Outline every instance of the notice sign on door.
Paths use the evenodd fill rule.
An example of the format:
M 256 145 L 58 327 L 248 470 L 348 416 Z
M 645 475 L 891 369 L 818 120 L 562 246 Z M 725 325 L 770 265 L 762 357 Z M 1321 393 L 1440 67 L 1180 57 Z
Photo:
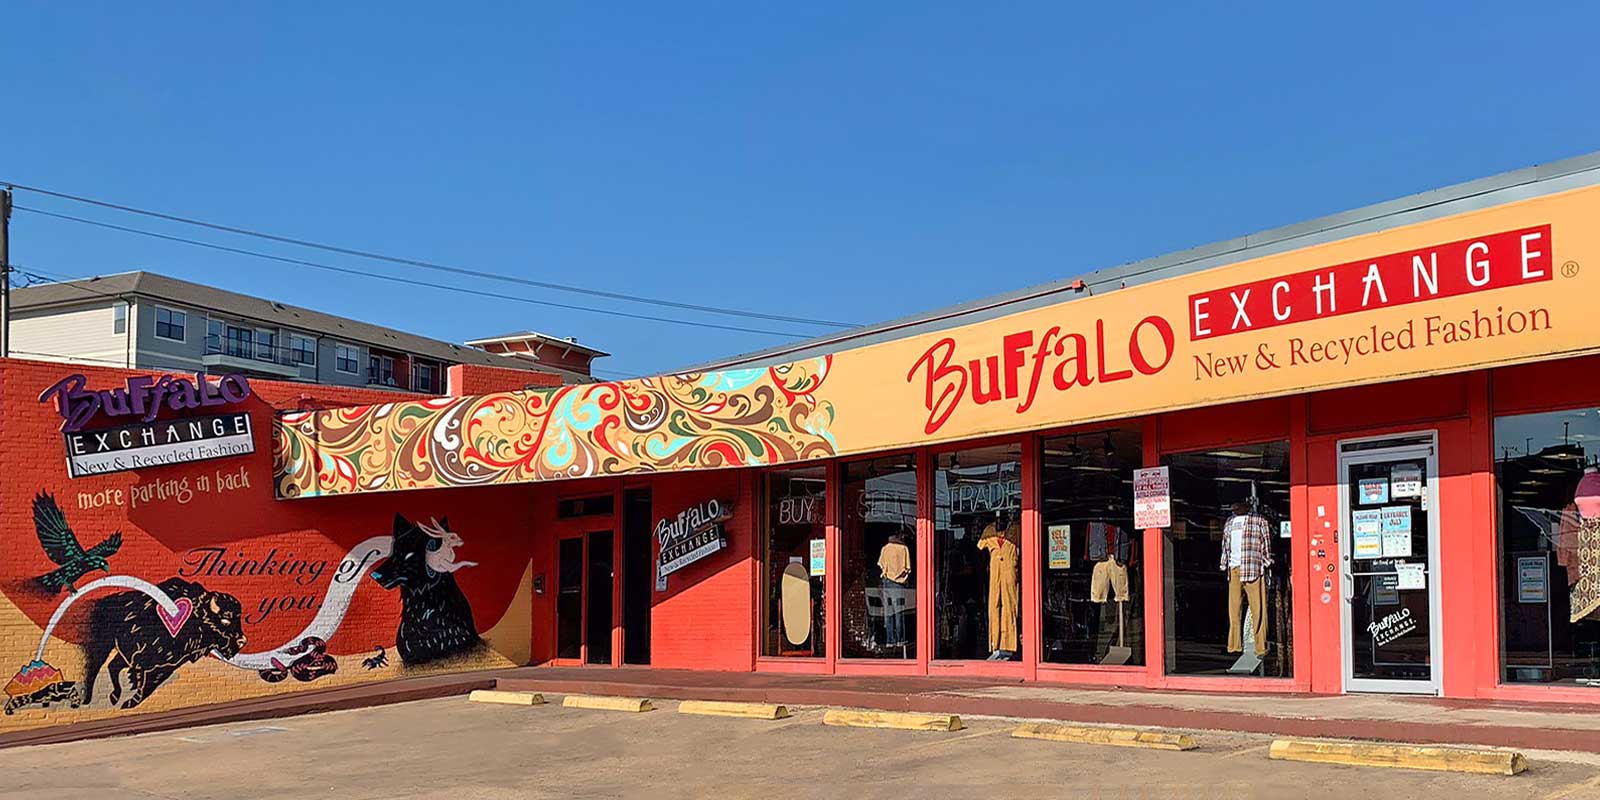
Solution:
M 1391 495 L 1395 500 L 1420 497 L 1422 493 L 1422 470 L 1414 465 L 1396 465 L 1391 472 Z
M 1378 511 L 1380 519 L 1382 546 L 1382 558 L 1403 558 L 1412 556 L 1412 509 L 1408 506 L 1385 506 Z
M 1168 467 L 1162 467 L 1139 469 L 1134 470 L 1134 525 L 1136 529 L 1171 527 L 1170 477 Z
M 1382 524 L 1378 509 L 1352 511 L 1351 515 L 1352 523 L 1352 541 L 1353 557 L 1357 559 L 1374 559 L 1383 556 Z
M 826 571 L 826 539 L 811 539 L 809 543 L 809 575 L 814 576 L 824 576 Z
M 1359 505 L 1369 505 L 1387 502 L 1389 498 L 1389 481 L 1384 478 L 1359 479 L 1358 488 Z

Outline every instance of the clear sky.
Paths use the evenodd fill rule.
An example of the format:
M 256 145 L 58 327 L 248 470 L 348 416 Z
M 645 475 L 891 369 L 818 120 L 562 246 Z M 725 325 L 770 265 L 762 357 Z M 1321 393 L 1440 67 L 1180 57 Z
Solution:
M 1232 4 L 908 3 L 543 4 L 333 3 L 105 3 L 88 12 L 64 3 L 11 0 L 0 11 L 0 179 L 425 260 L 698 303 L 865 324 L 1600 148 L 1600 7 L 1531 3 Z M 12 223 L 14 262 L 73 277 L 144 268 L 455 341 L 524 328 L 570 337 L 617 354 L 599 365 L 617 374 L 659 371 L 788 341 L 776 336 L 688 328 L 410 288 L 195 249 L 17 212 Z M 810 334 L 826 328 L 732 320 L 457 278 L 205 232 L 21 193 L 17 203 L 383 273 L 457 282 L 477 290 Z

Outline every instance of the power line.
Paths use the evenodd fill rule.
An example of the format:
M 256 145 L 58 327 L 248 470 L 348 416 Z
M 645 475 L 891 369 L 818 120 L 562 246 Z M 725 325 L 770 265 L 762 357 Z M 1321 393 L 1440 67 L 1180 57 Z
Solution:
M 730 308 L 702 305 L 525 278 L 498 273 L 394 256 L 376 252 L 301 239 L 139 208 L 57 191 L 0 180 L 0 184 L 16 189 L 134 214 L 287 244 L 380 261 L 460 275 L 612 299 L 722 315 L 841 328 L 857 327 L 856 323 L 771 314 Z
M 29 213 L 224 252 L 388 282 L 496 299 L 632 319 L 695 327 L 800 339 L 809 338 L 806 334 L 753 328 L 633 313 L 490 292 L 337 266 L 320 262 L 298 259 L 202 241 L 17 205 L 13 209 Z

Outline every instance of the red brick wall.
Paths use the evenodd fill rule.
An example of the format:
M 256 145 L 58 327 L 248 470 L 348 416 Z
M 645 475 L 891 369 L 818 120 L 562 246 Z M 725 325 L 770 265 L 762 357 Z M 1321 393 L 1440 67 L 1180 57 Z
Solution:
M 177 576 L 200 585 L 220 600 L 237 600 L 245 654 L 268 652 L 298 641 L 331 593 L 341 560 L 369 539 L 389 546 L 398 513 L 409 524 L 438 520 L 462 539 L 454 561 L 476 563 L 450 572 L 469 608 L 470 620 L 487 645 L 432 661 L 404 663 L 396 646 L 401 620 L 411 618 L 399 588 L 387 589 L 371 578 L 376 558 L 365 558 L 345 583 L 351 587 L 349 607 L 325 639 L 337 671 L 302 681 L 291 675 L 278 682 L 210 657 L 181 665 L 133 710 L 110 704 L 111 683 L 103 671 L 86 705 L 23 706 L 0 718 L 0 731 L 217 703 L 281 692 L 422 674 L 526 663 L 529 658 L 531 511 L 539 487 L 517 486 L 278 501 L 272 493 L 272 418 L 277 409 L 392 400 L 394 392 L 252 380 L 254 396 L 239 406 L 198 412 L 162 412 L 165 419 L 247 409 L 255 435 L 255 454 L 74 479 L 68 476 L 56 407 L 38 402 L 40 392 L 68 374 L 83 373 L 91 389 L 119 387 L 138 371 L 0 359 L 0 445 L 7 474 L 0 488 L 0 612 L 0 677 L 9 699 L 31 688 L 11 679 L 33 660 L 44 626 L 68 595 L 41 587 L 35 579 L 55 569 L 36 532 L 33 505 L 42 492 L 51 495 L 77 539 L 88 548 L 121 531 L 122 543 L 107 564 L 76 582 L 80 588 L 107 576 L 125 576 L 157 584 Z M 84 593 L 70 604 L 46 645 L 43 660 L 66 681 L 86 682 L 86 654 L 133 633 L 94 625 L 91 609 L 125 590 L 110 587 Z M 145 630 L 154 647 L 172 646 L 220 616 L 193 608 L 175 631 Z M 362 663 L 383 647 L 388 664 L 369 669 Z M 132 678 L 124 675 L 123 703 L 132 697 Z
M 753 471 L 720 471 L 660 476 L 653 481 L 653 517 L 657 520 L 712 498 L 736 503 L 733 519 L 726 524 L 730 548 L 668 575 L 668 592 L 655 592 L 652 622 L 652 666 L 663 668 L 709 669 L 736 671 L 753 669 L 755 607 L 753 589 L 757 566 L 752 493 Z
M 516 390 L 532 387 L 553 387 L 562 385 L 562 379 L 557 375 L 532 370 L 472 365 L 453 365 L 448 368 L 447 389 L 451 396 L 464 396 Z

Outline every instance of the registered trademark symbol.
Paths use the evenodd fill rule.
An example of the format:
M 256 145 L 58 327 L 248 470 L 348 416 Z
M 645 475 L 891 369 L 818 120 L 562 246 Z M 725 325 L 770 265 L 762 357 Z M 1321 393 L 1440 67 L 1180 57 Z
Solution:
M 1574 261 L 1567 261 L 1561 266 L 1562 275 L 1567 278 L 1572 278 L 1577 276 L 1579 272 L 1579 264 Z

